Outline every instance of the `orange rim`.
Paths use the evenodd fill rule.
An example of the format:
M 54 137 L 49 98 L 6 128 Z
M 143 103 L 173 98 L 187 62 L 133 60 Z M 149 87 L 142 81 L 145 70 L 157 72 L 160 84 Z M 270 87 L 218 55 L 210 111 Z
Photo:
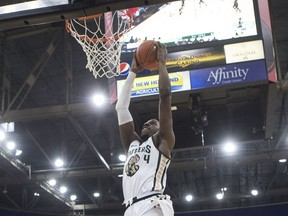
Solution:
M 101 41 L 106 43 L 107 42 L 111 40 L 112 39 L 106 38 L 91 38 L 86 35 L 80 35 L 75 32 L 75 31 L 70 28 L 70 25 L 69 20 L 65 20 L 65 27 L 67 32 L 71 34 L 72 32 L 76 33 L 76 37 L 81 40 L 84 41 L 90 42 L 94 42 Z M 104 14 L 96 14 L 98 15 L 94 15 L 83 17 L 78 18 L 79 21 L 82 21 L 97 18 L 101 17 Z M 118 34 L 111 38 L 115 39 L 113 40 L 117 40 L 125 33 L 120 33 L 122 34 Z M 128 15 L 130 19 L 130 23 L 128 27 L 129 28 L 131 28 L 132 24 L 132 14 L 126 14 Z
M 79 21 L 88 20 L 101 17 L 103 14 L 95 14 L 97 15 L 92 15 L 84 17 L 82 17 L 78 18 Z

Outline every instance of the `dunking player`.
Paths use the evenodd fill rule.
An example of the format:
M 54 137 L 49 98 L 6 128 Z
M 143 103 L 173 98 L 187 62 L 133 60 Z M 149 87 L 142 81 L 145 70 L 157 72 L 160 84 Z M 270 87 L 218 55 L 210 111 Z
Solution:
M 166 184 L 167 174 L 167 170 L 170 163 L 170 156 L 175 143 L 175 138 L 173 130 L 173 125 L 171 107 L 171 87 L 165 63 L 167 50 L 163 44 L 157 42 L 157 58 L 159 62 L 159 121 L 155 119 L 151 119 L 144 123 L 140 136 L 135 132 L 133 119 L 129 111 L 130 98 L 133 82 L 137 74 L 142 70 L 141 66 L 137 65 L 134 55 L 130 71 L 116 105 L 119 127 L 122 143 L 127 153 L 127 158 L 123 173 L 123 186 L 124 202 L 126 209 L 124 216 L 171 216 L 175 214 L 172 206 L 172 202 L 169 196 L 163 194 Z

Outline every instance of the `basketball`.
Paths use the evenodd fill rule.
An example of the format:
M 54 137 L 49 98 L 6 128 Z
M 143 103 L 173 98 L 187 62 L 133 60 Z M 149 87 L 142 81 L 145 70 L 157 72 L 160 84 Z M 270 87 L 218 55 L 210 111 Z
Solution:
M 158 69 L 157 51 L 156 42 L 152 40 L 145 40 L 147 41 L 143 41 L 138 47 L 135 55 L 137 63 L 143 67 L 145 69 L 151 70 L 155 70 Z

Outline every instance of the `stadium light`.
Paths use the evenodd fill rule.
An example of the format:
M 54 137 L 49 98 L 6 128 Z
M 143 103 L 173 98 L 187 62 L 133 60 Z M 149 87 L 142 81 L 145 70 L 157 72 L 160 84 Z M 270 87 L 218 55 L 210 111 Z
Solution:
M 93 101 L 96 106 L 102 106 L 104 104 L 105 100 L 105 98 L 103 94 L 95 94 L 92 98 Z
M 20 156 L 22 154 L 22 150 L 18 149 L 16 149 L 15 156 Z
M 223 146 L 223 150 L 227 153 L 233 153 L 235 152 L 237 148 L 235 142 L 231 140 L 229 140 L 225 142 Z
M 50 186 L 55 186 L 57 182 L 55 179 L 50 179 L 48 182 Z
M 251 193 L 253 196 L 257 196 L 258 194 L 258 190 L 254 189 L 250 191 L 252 192 Z
M 14 142 L 10 141 L 6 143 L 6 146 L 8 150 L 13 150 L 16 146 L 16 144 Z
M 193 196 L 190 194 L 188 194 L 188 196 L 187 194 L 185 198 L 187 202 L 189 202 L 193 200 Z
M 77 196 L 73 194 L 73 195 L 70 196 L 70 200 L 73 201 L 75 201 L 77 198 Z
M 64 163 L 62 159 L 56 159 L 55 162 L 55 166 L 57 167 L 61 167 L 65 164 Z
M 92 195 L 95 197 L 99 197 L 100 195 L 100 193 L 98 192 L 96 192 Z
M 224 194 L 222 193 L 218 193 L 217 195 L 216 193 L 216 197 L 218 200 L 222 200 L 224 196 Z
M 65 193 L 66 193 L 68 189 L 67 188 L 66 186 L 61 186 L 60 189 L 60 193 L 64 194 Z
M 126 160 L 126 156 L 122 154 L 120 154 L 119 157 L 118 157 L 121 162 L 125 162 Z

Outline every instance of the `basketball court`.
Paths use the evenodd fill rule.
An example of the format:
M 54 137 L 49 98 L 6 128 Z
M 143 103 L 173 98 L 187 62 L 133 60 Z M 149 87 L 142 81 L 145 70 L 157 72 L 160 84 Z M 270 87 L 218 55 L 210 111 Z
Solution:
M 166 45 L 168 52 L 166 64 L 171 82 L 174 129 L 176 137 L 176 142 L 169 171 L 166 193 L 170 195 L 174 204 L 175 215 L 225 215 L 250 214 L 263 215 L 263 211 L 270 212 L 287 208 L 287 166 L 284 160 L 287 154 L 286 135 L 287 130 L 286 111 L 285 77 L 287 69 L 287 17 L 288 3 L 282 0 L 277 3 L 264 0 L 186 0 L 182 1 L 152 0 L 148 1 L 128 0 L 119 1 L 111 0 L 53 0 L 0 1 L 0 18 L 1 40 L 0 47 L 1 73 L 1 124 L 6 136 L 0 143 L 0 214 L 17 215 L 123 215 L 121 176 L 123 165 L 118 156 L 124 152 L 120 140 L 115 109 L 115 103 L 126 79 L 134 53 L 143 41 L 160 41 Z M 158 71 L 154 68 L 145 70 L 136 77 L 132 91 L 130 110 L 138 128 L 148 119 L 158 117 Z M 228 154 L 222 150 L 223 144 L 228 138 L 236 141 L 237 152 Z M 104 93 L 104 104 L 101 108 L 91 103 L 90 99 L 94 93 Z M 54 167 L 54 160 L 59 157 L 65 161 L 63 167 Z M 6 141 L 15 141 L 15 150 L 8 149 Z M 258 189 L 259 195 L 255 196 L 249 192 Z M 216 193 L 222 194 L 222 200 L 216 200 Z M 67 193 L 61 193 L 61 186 L 66 186 Z M 21 150 L 22 154 L 16 156 L 16 150 Z M 49 184 L 52 179 L 56 181 L 55 185 Z M 190 202 L 184 198 L 190 194 Z

